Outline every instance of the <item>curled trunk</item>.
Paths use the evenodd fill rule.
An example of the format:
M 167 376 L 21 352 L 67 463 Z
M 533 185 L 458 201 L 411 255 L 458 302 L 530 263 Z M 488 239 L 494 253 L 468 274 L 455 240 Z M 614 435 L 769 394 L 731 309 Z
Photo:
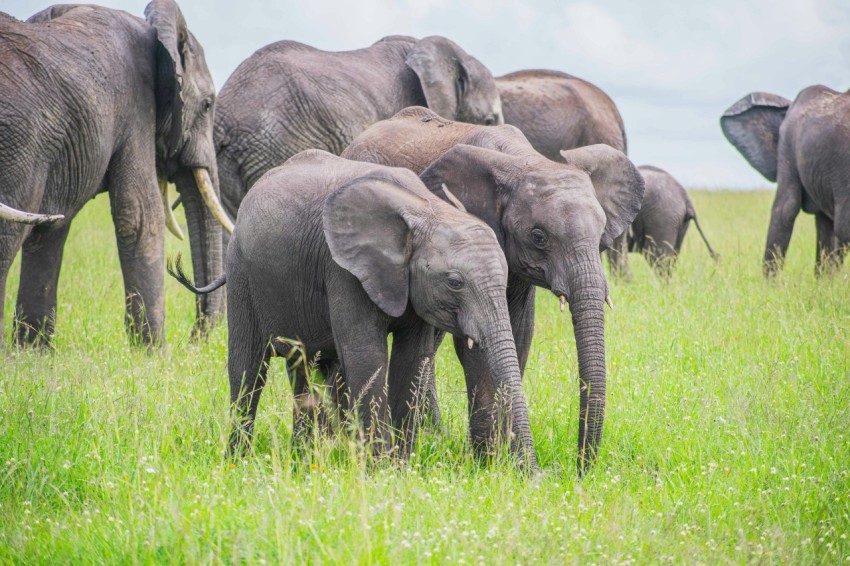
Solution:
M 581 476 L 595 460 L 602 437 L 606 398 L 606 368 L 604 334 L 604 306 L 607 290 L 599 255 L 590 249 L 580 253 L 569 276 L 570 304 L 578 358 L 580 394 L 580 412 L 578 442 L 578 471 Z
M 176 179 L 176 185 L 184 207 L 189 232 L 194 280 L 198 287 L 206 286 L 223 272 L 222 227 L 205 203 L 197 185 L 192 170 L 181 170 Z M 213 325 L 223 309 L 223 288 L 207 294 L 196 296 L 196 315 L 195 334 L 202 334 Z M 214 170 L 209 173 L 213 183 L 217 186 L 217 175 Z

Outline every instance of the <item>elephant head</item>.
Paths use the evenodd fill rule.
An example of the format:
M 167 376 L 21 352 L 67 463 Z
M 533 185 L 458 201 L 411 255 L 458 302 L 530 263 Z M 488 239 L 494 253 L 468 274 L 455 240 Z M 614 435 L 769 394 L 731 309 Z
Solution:
M 165 192 L 166 180 L 175 183 L 182 199 L 189 228 L 194 273 L 197 282 L 205 286 L 221 272 L 223 263 L 220 224 L 230 233 L 234 227 L 220 204 L 213 130 L 215 88 L 201 46 L 192 35 L 178 6 L 171 0 L 153 0 L 145 10 L 146 21 L 156 30 L 156 147 L 157 169 L 169 227 L 176 227 Z M 207 318 L 216 315 L 221 309 L 222 297 L 220 292 L 201 297 L 197 304 L 197 329 L 204 329 Z
M 428 107 L 441 116 L 463 122 L 491 125 L 504 123 L 501 101 L 495 80 L 490 71 L 479 61 L 465 52 L 460 46 L 445 37 L 437 36 L 430 36 L 416 42 L 407 56 L 406 63 L 417 75 Z
M 506 303 L 507 268 L 502 251 L 492 230 L 482 222 L 427 193 L 415 194 L 390 182 L 375 178 L 360 178 L 340 188 L 327 199 L 323 211 L 323 228 L 331 254 L 336 263 L 357 277 L 371 300 L 389 316 L 400 317 L 410 304 L 423 320 L 436 327 L 466 338 L 469 348 L 480 347 L 488 360 L 494 384 L 506 401 L 512 450 L 524 465 L 536 469 L 526 406 L 521 388 L 519 367 Z
M 779 129 L 792 102 L 782 97 L 771 93 L 755 92 L 747 95 L 728 108 L 720 119 L 721 127 L 726 137 L 755 169 L 771 182 L 775 182 L 777 178 Z
M 603 305 L 610 300 L 599 253 L 627 228 L 639 210 L 644 190 L 643 178 L 624 154 L 605 145 L 590 146 L 562 152 L 566 165 L 532 154 L 511 155 L 468 145 L 456 145 L 431 164 L 420 176 L 430 190 L 448 197 L 440 187 L 445 184 L 472 214 L 484 220 L 497 234 L 511 272 L 533 284 L 550 290 L 559 298 L 562 311 L 569 302 L 575 334 L 580 379 L 579 467 L 582 472 L 595 456 L 601 437 L 604 418 L 606 370 L 605 363 Z

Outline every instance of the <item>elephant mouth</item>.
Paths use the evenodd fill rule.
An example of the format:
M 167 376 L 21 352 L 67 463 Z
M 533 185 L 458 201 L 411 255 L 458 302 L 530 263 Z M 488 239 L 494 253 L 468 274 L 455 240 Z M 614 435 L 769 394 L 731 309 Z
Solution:
M 552 287 L 552 293 L 559 299 L 559 307 L 561 312 L 565 311 L 566 307 L 569 303 L 568 292 L 557 287 Z

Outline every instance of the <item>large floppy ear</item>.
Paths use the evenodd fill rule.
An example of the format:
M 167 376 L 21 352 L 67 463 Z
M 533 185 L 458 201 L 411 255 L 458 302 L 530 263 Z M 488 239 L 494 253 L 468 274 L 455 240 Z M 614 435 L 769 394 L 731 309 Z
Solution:
M 401 316 L 407 307 L 409 282 L 408 268 L 412 249 L 412 228 L 419 213 L 428 206 L 428 201 L 387 181 L 376 178 L 359 178 L 341 187 L 326 199 L 322 214 L 324 234 L 334 261 L 357 278 L 370 298 L 382 311 L 393 317 Z
M 471 214 L 482 220 L 493 230 L 502 245 L 504 240 L 501 218 L 504 203 L 505 187 L 499 178 L 509 169 L 516 158 L 493 150 L 462 144 L 454 146 L 437 159 L 421 174 L 420 178 L 429 190 L 447 202 L 454 204 L 451 197 L 441 187 L 446 186 L 454 197 Z
M 755 92 L 747 95 L 728 108 L 720 119 L 721 127 L 726 137 L 755 169 L 771 182 L 775 182 L 777 177 L 777 157 L 780 126 L 791 102 L 783 97 L 773 94 L 761 92 Z
M 598 144 L 559 152 L 567 164 L 575 166 L 587 173 L 592 183 L 597 197 L 606 215 L 606 225 L 600 241 L 600 250 L 604 250 L 611 246 L 614 240 L 628 229 L 640 209 L 644 193 L 644 179 L 636 167 L 625 154 L 605 144 Z
M 460 101 L 469 84 L 469 78 L 463 62 L 467 55 L 452 41 L 440 36 L 429 36 L 417 42 L 407 56 L 406 63 L 418 76 L 428 107 L 444 118 L 456 120 Z
M 187 60 L 192 56 L 190 46 L 190 34 L 181 11 L 173 0 L 154 0 L 145 8 L 145 15 L 148 22 L 156 31 L 158 43 L 156 52 L 157 74 L 156 84 L 157 94 L 157 113 L 171 116 L 170 129 L 165 133 L 168 157 L 175 155 L 182 146 L 184 106 L 184 91 L 186 84 Z

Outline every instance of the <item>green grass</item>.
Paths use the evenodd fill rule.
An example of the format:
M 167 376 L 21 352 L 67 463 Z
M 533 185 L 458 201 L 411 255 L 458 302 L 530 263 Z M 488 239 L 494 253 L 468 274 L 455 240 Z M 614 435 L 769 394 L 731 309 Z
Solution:
M 537 453 L 545 474 L 534 481 L 522 477 L 504 462 L 479 466 L 468 453 L 463 375 L 446 342 L 437 361 L 445 430 L 424 434 L 407 465 L 368 467 L 344 441 L 322 443 L 310 465 L 293 470 L 290 457 L 291 394 L 280 363 L 275 363 L 260 408 L 255 456 L 233 465 L 222 460 L 227 431 L 226 328 L 216 328 L 207 344 L 191 343 L 192 297 L 167 278 L 167 350 L 149 355 L 129 347 L 123 329 L 121 280 L 107 200 L 100 196 L 75 220 L 62 273 L 55 354 L 12 350 L 0 363 L 0 562 L 152 563 L 371 562 L 475 563 L 654 562 L 717 563 L 848 563 L 850 549 L 850 267 L 821 281 L 814 278 L 814 229 L 812 216 L 800 216 L 785 271 L 774 283 L 762 280 L 760 264 L 772 194 L 764 193 L 696 192 L 693 197 L 707 235 L 723 258 L 715 267 L 692 227 L 676 275 L 669 284 L 654 278 L 641 257 L 631 255 L 633 282 L 611 285 L 616 310 L 607 314 L 608 408 L 602 452 L 594 470 L 581 482 L 575 476 L 578 393 L 573 329 L 552 295 L 540 292 L 536 335 L 524 383 Z M 9 336 L 18 267 L 8 282 L 6 329 Z M 168 239 L 169 252 L 188 252 L 186 244 Z

